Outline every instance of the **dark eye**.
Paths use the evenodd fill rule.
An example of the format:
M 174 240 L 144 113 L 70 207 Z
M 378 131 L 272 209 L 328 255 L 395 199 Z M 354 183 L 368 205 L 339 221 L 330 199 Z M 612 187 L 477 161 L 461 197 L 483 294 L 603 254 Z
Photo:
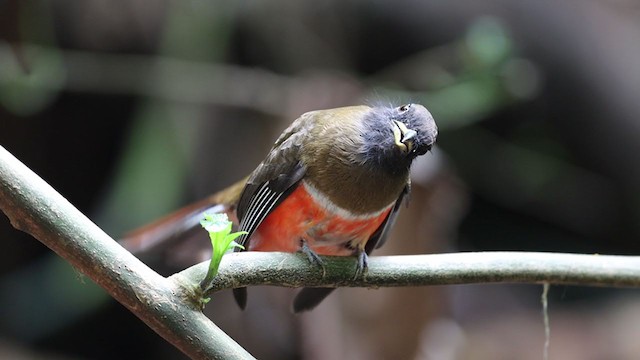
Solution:
M 407 111 L 411 108 L 412 104 L 405 104 L 407 105 L 403 105 L 399 107 L 399 111 L 403 113 Z

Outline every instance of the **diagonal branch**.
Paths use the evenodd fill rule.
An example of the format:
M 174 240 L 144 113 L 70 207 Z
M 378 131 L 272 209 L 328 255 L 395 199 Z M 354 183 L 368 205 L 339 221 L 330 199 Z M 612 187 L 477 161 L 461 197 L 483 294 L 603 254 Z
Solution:
M 230 358 L 249 359 L 254 358 L 211 322 L 188 298 L 196 285 L 185 286 L 160 276 L 119 245 L 40 178 L 0 146 L 0 208 L 9 218 L 13 226 L 32 235 L 69 262 L 76 268 L 104 288 L 108 293 L 125 306 L 161 336 L 193 359 L 226 359 Z

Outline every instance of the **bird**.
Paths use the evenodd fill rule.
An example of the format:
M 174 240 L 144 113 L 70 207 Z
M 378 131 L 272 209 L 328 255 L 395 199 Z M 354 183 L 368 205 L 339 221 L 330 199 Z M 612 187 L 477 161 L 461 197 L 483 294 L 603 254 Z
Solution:
M 125 240 L 134 243 L 142 238 L 153 239 L 181 236 L 196 227 L 204 212 L 213 209 L 226 212 L 244 234 L 236 240 L 244 249 L 236 248 L 236 251 L 254 251 L 303 252 L 312 263 L 323 266 L 322 255 L 351 256 L 357 259 L 356 276 L 367 271 L 369 254 L 384 244 L 394 223 L 402 204 L 408 200 L 411 185 L 410 168 L 414 159 L 429 152 L 434 145 L 438 134 L 437 126 L 430 112 L 423 105 L 410 103 L 398 106 L 380 105 L 374 106 L 360 105 L 306 112 L 298 118 L 279 136 L 265 158 L 250 175 L 226 189 L 135 232 Z M 294 299 L 292 307 L 295 313 L 313 309 L 335 289 L 331 288 L 303 288 Z M 233 290 L 235 300 L 243 310 L 247 305 L 247 288 L 237 288 Z

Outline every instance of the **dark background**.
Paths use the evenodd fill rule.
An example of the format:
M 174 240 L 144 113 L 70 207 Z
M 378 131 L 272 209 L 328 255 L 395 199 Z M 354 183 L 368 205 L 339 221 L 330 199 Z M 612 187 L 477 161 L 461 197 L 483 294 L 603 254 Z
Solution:
M 408 254 L 453 251 L 502 250 L 553 251 L 610 254 L 636 254 L 640 249 L 640 100 L 640 6 L 634 1 L 324 1 L 312 2 L 278 1 L 34 1 L 0 0 L 0 144 L 24 162 L 114 237 L 228 185 L 253 170 L 282 129 L 304 111 L 348 105 L 417 102 L 430 109 L 440 128 L 437 148 L 414 165 L 414 192 L 410 208 L 403 211 L 392 238 L 379 254 Z M 248 310 L 240 313 L 227 293 L 216 295 L 206 310 L 216 323 L 260 359 L 499 359 L 540 359 L 544 348 L 539 285 L 472 285 L 406 289 L 341 289 L 315 311 L 298 317 L 288 313 L 292 290 L 272 288 L 252 289 Z M 15 231 L 4 217 L 0 222 L 0 358 L 177 359 L 185 358 L 137 319 L 31 237 Z M 551 359 L 635 359 L 640 352 L 640 294 L 635 290 L 551 286 Z M 206 253 L 177 251 L 147 260 L 162 273 L 172 273 L 206 257 Z

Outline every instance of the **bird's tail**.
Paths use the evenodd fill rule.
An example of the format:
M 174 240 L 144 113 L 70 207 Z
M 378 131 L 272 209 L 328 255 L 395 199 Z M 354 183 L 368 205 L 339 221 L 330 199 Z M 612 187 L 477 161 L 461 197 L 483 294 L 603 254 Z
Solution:
M 126 234 L 119 240 L 120 244 L 134 254 L 139 255 L 146 255 L 159 252 L 191 238 L 200 231 L 206 240 L 206 232 L 201 230 L 200 221 L 203 217 L 203 213 L 226 213 L 231 221 L 237 224 L 235 208 L 245 183 L 247 179 L 243 179 L 230 187 L 193 204 L 188 205 L 160 219 Z
M 314 308 L 321 302 L 330 294 L 336 289 L 334 288 L 303 288 L 296 296 L 292 305 L 292 309 L 294 313 L 298 313 L 310 310 Z

